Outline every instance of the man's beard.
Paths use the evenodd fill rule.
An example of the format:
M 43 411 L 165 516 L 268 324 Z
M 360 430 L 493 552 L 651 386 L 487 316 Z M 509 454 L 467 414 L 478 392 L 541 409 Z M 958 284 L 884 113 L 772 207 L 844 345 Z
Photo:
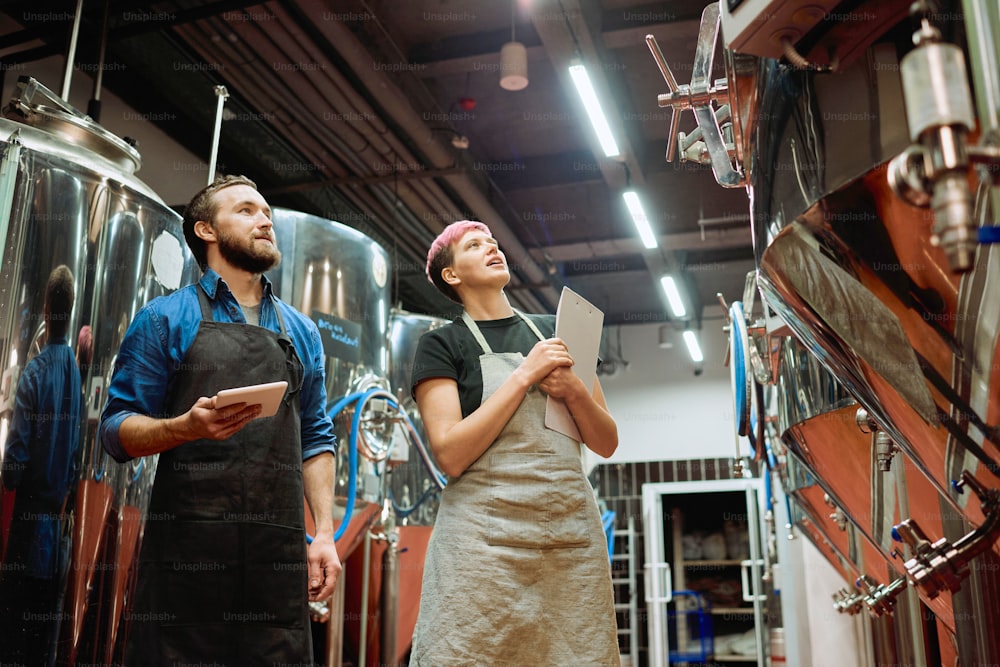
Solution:
M 220 233 L 218 237 L 218 245 L 221 256 L 231 264 L 241 269 L 254 274 L 260 274 L 278 265 L 281 259 L 281 253 L 274 245 L 270 245 L 270 251 L 261 251 L 256 248 L 256 239 L 252 239 L 249 244 L 240 244 L 233 235 Z

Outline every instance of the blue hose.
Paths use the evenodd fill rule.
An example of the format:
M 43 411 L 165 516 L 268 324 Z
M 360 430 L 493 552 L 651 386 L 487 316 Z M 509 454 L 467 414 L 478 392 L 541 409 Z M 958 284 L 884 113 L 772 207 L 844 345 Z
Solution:
M 348 441 L 349 467 L 348 490 L 345 514 L 340 525 L 334 535 L 334 541 L 340 539 L 345 531 L 350 521 L 355 503 L 357 483 L 357 429 L 364 403 L 366 399 L 366 394 L 357 392 L 342 399 L 334 406 L 336 410 L 331 414 L 331 419 L 335 418 L 344 408 L 354 402 L 358 402 L 352 422 Z
M 357 482 L 357 447 L 360 419 L 365 405 L 369 399 L 377 395 L 385 399 L 389 405 L 401 415 L 412 433 L 416 433 L 415 427 L 407 414 L 400 407 L 394 396 L 385 390 L 378 388 L 373 388 L 366 391 L 352 393 L 329 405 L 327 411 L 331 419 L 335 419 L 343 410 L 352 404 L 357 403 L 352 421 L 348 439 L 349 469 L 347 498 L 344 517 L 334 536 L 335 541 L 340 539 L 345 531 L 350 521 L 356 500 Z M 434 480 L 438 488 L 442 490 L 447 481 L 440 473 L 434 471 Z M 306 534 L 307 543 L 312 543 L 313 537 Z M 408 515 L 423 499 L 407 512 Z M 394 506 L 399 514 L 399 509 Z

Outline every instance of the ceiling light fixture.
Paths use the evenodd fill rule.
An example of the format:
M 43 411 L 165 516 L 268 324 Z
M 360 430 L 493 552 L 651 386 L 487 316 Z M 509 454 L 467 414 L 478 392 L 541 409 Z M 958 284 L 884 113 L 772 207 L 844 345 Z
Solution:
M 647 217 L 636 192 L 632 190 L 623 191 L 623 198 L 639 235 L 646 249 L 653 249 L 658 247 L 658 244 Z
M 512 0 L 511 6 L 511 41 L 502 46 L 500 54 L 500 87 L 509 91 L 516 91 L 524 89 L 528 84 L 527 55 L 525 46 L 521 43 L 516 41 L 515 34 L 515 18 L 516 0 Z
M 694 331 L 688 330 L 683 331 L 683 337 L 688 349 L 689 355 L 694 363 L 700 363 L 704 361 L 704 358 L 698 341 Z
M 661 277 L 661 285 L 665 293 L 672 312 L 675 318 L 682 318 L 686 316 L 686 310 L 677 285 L 673 277 L 669 275 L 665 275 Z
M 585 65 L 575 61 L 569 68 L 569 72 L 606 157 L 618 157 L 620 152 L 588 74 Z

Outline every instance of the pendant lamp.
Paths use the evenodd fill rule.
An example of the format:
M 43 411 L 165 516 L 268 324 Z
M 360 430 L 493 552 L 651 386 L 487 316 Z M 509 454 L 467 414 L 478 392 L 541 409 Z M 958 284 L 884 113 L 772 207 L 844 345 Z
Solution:
M 515 16 L 516 0 L 512 0 L 511 25 L 511 41 L 502 46 L 500 54 L 500 86 L 504 89 L 510 91 L 516 91 L 524 89 L 528 85 L 527 54 L 525 46 L 515 40 Z

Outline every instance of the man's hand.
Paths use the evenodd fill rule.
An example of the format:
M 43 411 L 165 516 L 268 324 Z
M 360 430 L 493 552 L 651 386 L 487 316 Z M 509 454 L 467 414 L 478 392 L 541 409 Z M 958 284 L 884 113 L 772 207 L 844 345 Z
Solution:
M 342 567 L 332 534 L 320 534 L 315 537 L 308 548 L 308 592 L 310 601 L 319 601 L 328 599 L 332 596 L 341 571 Z
M 224 440 L 231 437 L 259 415 L 261 411 L 261 405 L 257 404 L 238 403 L 215 409 L 215 398 L 200 397 L 188 412 L 189 424 L 196 439 Z
M 220 441 L 231 437 L 261 413 L 261 406 L 257 404 L 238 403 L 215 410 L 215 397 L 200 397 L 188 411 L 176 417 L 161 419 L 143 415 L 133 414 L 124 419 L 120 426 L 118 435 L 125 453 L 132 457 L 146 456 L 162 452 L 192 441 L 203 439 Z

